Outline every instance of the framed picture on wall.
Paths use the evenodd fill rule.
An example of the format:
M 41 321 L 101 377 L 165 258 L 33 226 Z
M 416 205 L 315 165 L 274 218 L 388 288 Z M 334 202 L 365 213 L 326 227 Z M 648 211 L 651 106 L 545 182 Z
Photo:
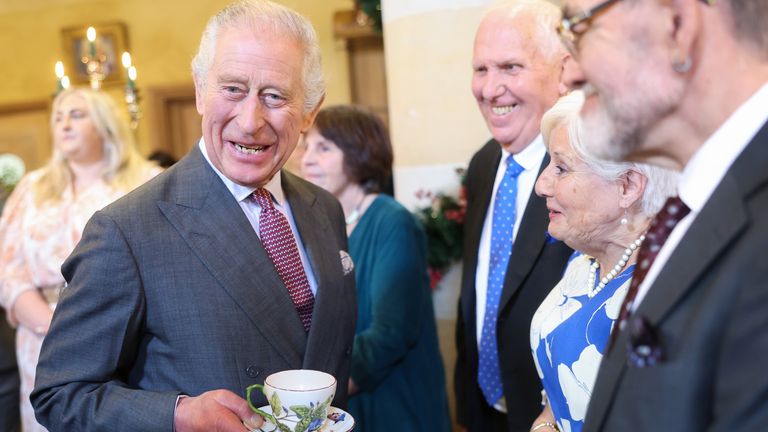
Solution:
M 62 30 L 62 42 L 64 57 L 63 61 L 66 73 L 70 78 L 71 83 L 75 85 L 87 85 L 89 81 L 87 70 L 87 64 L 88 58 L 94 56 L 102 62 L 102 72 L 105 76 L 101 84 L 106 86 L 124 84 L 127 78 L 125 68 L 122 67 L 121 58 L 123 52 L 128 51 L 126 26 L 122 23 L 116 22 L 92 25 L 96 32 L 95 39 L 92 44 L 87 37 L 88 25 L 66 28 Z

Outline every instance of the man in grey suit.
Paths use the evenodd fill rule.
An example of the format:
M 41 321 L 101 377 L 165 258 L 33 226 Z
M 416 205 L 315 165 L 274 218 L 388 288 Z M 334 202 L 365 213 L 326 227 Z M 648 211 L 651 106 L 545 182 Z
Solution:
M 324 89 L 316 34 L 307 20 L 284 6 L 256 0 L 236 3 L 210 19 L 192 66 L 198 109 L 202 116 L 203 138 L 186 157 L 157 178 L 94 215 L 86 227 L 81 242 L 62 267 L 67 283 L 42 350 L 33 400 L 38 420 L 51 431 L 245 431 L 263 420 L 252 415 L 243 396 L 246 388 L 276 371 L 301 368 L 323 370 L 335 376 L 338 384 L 334 405 L 345 407 L 356 309 L 352 268 L 341 263 L 347 246 L 342 208 L 331 195 L 281 169 L 300 137 L 310 126 L 323 100 Z M 281 245 L 294 253 L 274 256 L 265 216 L 279 219 L 290 240 Z M 290 279 L 282 272 L 287 255 L 294 258 Z M 295 281 L 300 280 L 301 300 L 294 298 Z M 258 406 L 268 403 L 261 394 L 252 401 Z
M 647 266 L 641 259 L 636 271 L 648 269 L 633 300 L 630 289 L 625 309 L 629 315 L 601 364 L 582 431 L 764 431 L 768 424 L 768 374 L 764 368 L 768 349 L 768 273 L 764 253 L 768 240 L 768 25 L 768 0 L 642 0 L 622 1 L 566 0 L 561 35 L 581 64 L 567 78 L 572 86 L 585 86 L 588 94 L 582 113 L 593 140 L 585 143 L 595 152 L 616 159 L 640 160 L 683 169 L 678 188 L 680 201 L 671 213 L 688 214 L 675 224 L 669 218 L 671 232 L 658 250 L 662 239 L 647 240 L 640 248 L 657 257 Z

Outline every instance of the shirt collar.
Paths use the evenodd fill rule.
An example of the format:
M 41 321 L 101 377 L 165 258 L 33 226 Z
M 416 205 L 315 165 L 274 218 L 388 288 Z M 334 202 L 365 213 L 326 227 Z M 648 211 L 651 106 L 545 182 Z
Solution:
M 240 202 L 248 198 L 253 192 L 255 188 L 241 185 L 234 182 L 218 170 L 211 161 L 206 148 L 203 137 L 200 138 L 198 145 L 205 159 L 214 171 L 219 177 L 236 200 Z M 273 196 L 276 202 L 280 206 L 284 206 L 285 197 L 281 185 L 281 173 L 279 170 L 268 183 L 264 186 Z
M 514 155 L 514 160 L 526 170 L 538 170 L 541 164 L 546 151 L 541 134 L 539 134 L 532 142 L 521 151 Z M 502 151 L 502 161 L 505 161 L 506 159 L 511 153 L 501 147 Z
M 734 161 L 742 152 L 759 130 L 768 120 L 768 112 L 765 108 L 768 104 L 768 83 L 765 83 L 762 87 L 737 109 L 705 142 L 696 152 L 685 167 L 681 175 L 679 186 L 679 195 L 681 199 L 692 211 L 697 213 L 701 210 L 720 182 Z

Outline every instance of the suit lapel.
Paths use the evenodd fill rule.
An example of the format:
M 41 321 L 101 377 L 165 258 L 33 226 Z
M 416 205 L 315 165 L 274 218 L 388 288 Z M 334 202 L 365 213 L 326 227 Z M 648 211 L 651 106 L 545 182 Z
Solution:
M 158 202 L 159 208 L 201 261 L 269 343 L 291 364 L 300 364 L 305 350 L 306 336 L 289 295 L 250 224 L 239 205 L 196 148 L 179 166 L 179 182 L 186 182 L 189 186 L 181 187 L 175 202 Z
M 291 174 L 283 170 L 283 189 L 290 204 L 293 217 L 309 259 L 317 282 L 317 291 L 305 357 L 302 367 L 329 371 L 331 358 L 325 354 L 334 344 L 334 321 L 344 314 L 341 308 L 344 302 L 338 302 L 343 294 L 343 275 L 337 237 L 331 227 L 330 221 L 326 213 L 318 204 L 317 198 L 314 193 Z
M 750 222 L 746 201 L 751 192 L 768 180 L 768 173 L 765 169 L 768 164 L 768 154 L 764 145 L 768 139 L 768 124 L 766 124 L 735 161 L 699 214 L 662 270 L 637 311 L 655 325 L 662 321 L 665 315 L 695 283 L 717 260 L 737 238 Z
M 695 283 L 726 249 L 729 244 L 734 240 L 747 224 L 747 216 L 741 194 L 732 178 L 726 175 L 715 193 L 697 217 L 653 284 L 646 297 L 638 307 L 637 312 L 648 319 L 651 324 L 657 325 L 665 315 Z M 721 210 L 729 209 L 727 213 Z
M 506 274 L 504 288 L 500 302 L 500 310 L 504 308 L 519 288 L 535 264 L 546 241 L 546 232 L 549 221 L 546 216 L 546 201 L 540 198 L 532 191 L 522 218 L 516 239 L 513 244 L 513 248 Z M 549 162 L 548 154 L 543 160 L 538 170 L 539 175 Z
M 467 185 L 472 201 L 468 203 L 468 211 L 465 226 L 465 238 L 472 242 L 465 242 L 465 247 L 469 246 L 468 251 L 465 255 L 470 258 L 464 261 L 464 283 L 461 285 L 465 288 L 461 295 L 462 307 L 465 317 L 465 325 L 475 328 L 475 305 L 476 299 L 475 274 L 478 262 L 479 245 L 482 233 L 483 226 L 489 207 L 493 191 L 493 187 L 498 166 L 501 159 L 501 147 L 495 140 L 491 140 L 486 146 L 493 145 L 488 153 L 483 152 L 483 160 L 478 161 L 479 172 L 475 179 L 476 183 Z

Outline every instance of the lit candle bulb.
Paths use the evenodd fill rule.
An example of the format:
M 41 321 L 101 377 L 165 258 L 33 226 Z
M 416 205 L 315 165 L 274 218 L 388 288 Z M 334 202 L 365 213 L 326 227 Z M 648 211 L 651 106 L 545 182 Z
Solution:
M 128 76 L 128 80 L 127 84 L 129 88 L 134 88 L 134 79 L 131 78 L 130 69 L 132 66 L 132 62 L 130 54 L 127 52 L 123 52 L 122 57 L 122 64 L 125 69 Z
M 89 46 L 90 56 L 93 59 L 97 58 L 96 57 L 96 49 L 95 45 L 96 35 L 96 31 L 94 27 L 88 27 L 86 35 L 89 42 Z
M 63 62 L 61 61 L 57 61 L 55 65 L 55 70 L 56 76 L 59 80 L 60 79 L 64 76 L 64 69 Z
M 70 80 L 68 76 L 66 75 L 64 75 L 61 80 L 61 85 L 63 89 L 66 89 L 70 87 Z
M 128 69 L 132 64 L 131 57 L 129 53 L 127 52 L 123 52 L 122 57 L 122 64 L 124 68 Z
M 63 89 L 62 83 L 62 79 L 65 75 L 64 74 L 64 67 L 62 61 L 57 61 L 55 65 L 55 72 L 57 79 L 57 90 L 60 91 Z
M 128 69 L 128 85 L 131 89 L 135 88 L 135 81 L 137 77 L 137 72 L 135 66 L 130 66 Z

